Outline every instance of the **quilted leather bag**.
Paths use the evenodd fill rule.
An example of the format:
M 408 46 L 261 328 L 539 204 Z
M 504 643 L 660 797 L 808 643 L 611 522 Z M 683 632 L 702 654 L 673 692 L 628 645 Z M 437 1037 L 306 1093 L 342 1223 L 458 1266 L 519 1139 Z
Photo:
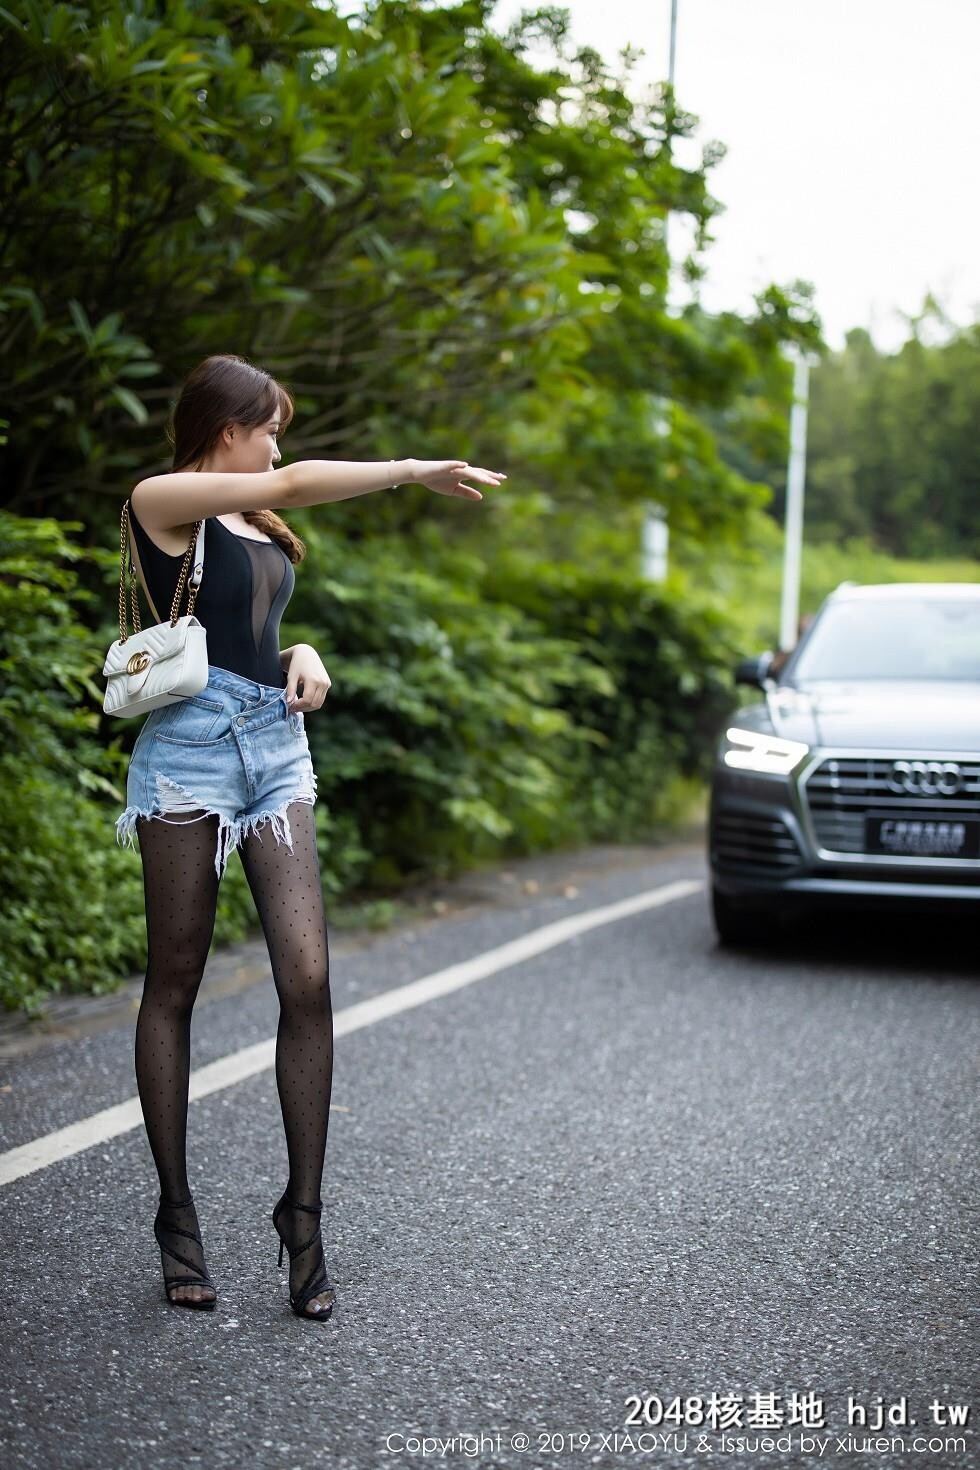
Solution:
M 196 522 L 180 571 L 168 621 L 161 621 L 145 630 L 141 629 L 134 561 L 139 569 L 148 604 L 158 618 L 143 574 L 129 516 L 130 504 L 128 498 L 122 508 L 120 524 L 119 637 L 109 648 L 102 674 L 108 680 L 104 701 L 104 713 L 124 717 L 134 717 L 200 692 L 208 682 L 208 660 L 205 628 L 194 615 L 194 604 L 203 576 L 205 548 L 205 519 Z M 128 582 L 133 626 L 132 635 L 127 632 L 126 590 Z M 187 614 L 177 615 L 185 584 L 187 588 Z M 196 546 L 198 550 L 190 577 L 188 573 Z

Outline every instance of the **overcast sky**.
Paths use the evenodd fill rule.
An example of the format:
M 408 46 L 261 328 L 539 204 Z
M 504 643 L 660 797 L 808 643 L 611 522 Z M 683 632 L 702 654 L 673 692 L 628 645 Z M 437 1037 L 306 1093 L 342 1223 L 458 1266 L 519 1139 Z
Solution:
M 694 156 L 677 156 L 685 167 L 698 162 L 702 143 L 716 138 L 728 146 L 727 157 L 709 172 L 709 190 L 726 208 L 714 221 L 699 295 L 706 310 L 751 310 L 753 293 L 772 281 L 810 280 L 830 346 L 842 346 L 845 329 L 863 324 L 881 350 L 893 351 L 909 333 L 897 310 L 915 314 L 930 288 L 957 324 L 972 322 L 980 312 L 980 200 L 976 184 L 980 136 L 980 0 L 678 0 L 675 81 L 679 105 L 699 117 Z M 627 42 L 646 53 L 634 69 L 631 94 L 668 75 L 671 0 L 567 0 L 574 42 L 593 46 L 615 70 L 617 53 Z M 499 0 L 488 23 L 498 33 L 533 0 Z M 675 258 L 689 247 L 690 233 L 679 218 L 671 220 L 671 249 Z M 688 300 L 690 290 L 680 281 L 670 299 Z

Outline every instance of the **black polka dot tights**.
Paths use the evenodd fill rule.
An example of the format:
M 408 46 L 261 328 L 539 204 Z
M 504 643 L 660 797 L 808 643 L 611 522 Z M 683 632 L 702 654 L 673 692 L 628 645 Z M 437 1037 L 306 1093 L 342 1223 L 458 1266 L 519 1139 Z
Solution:
M 142 859 L 147 931 L 147 970 L 135 1037 L 136 1077 L 147 1133 L 164 1200 L 181 1201 L 190 1194 L 186 1170 L 186 1143 L 191 1017 L 213 935 L 218 886 L 214 865 L 218 817 L 168 813 L 168 821 L 140 818 L 136 827 Z M 319 1204 L 332 1087 L 333 1019 L 329 982 L 329 952 L 312 805 L 295 801 L 287 807 L 293 850 L 276 841 L 271 822 L 245 836 L 238 850 L 266 939 L 280 1006 L 276 1054 L 276 1078 L 286 1140 L 289 1170 L 288 1193 L 297 1202 Z

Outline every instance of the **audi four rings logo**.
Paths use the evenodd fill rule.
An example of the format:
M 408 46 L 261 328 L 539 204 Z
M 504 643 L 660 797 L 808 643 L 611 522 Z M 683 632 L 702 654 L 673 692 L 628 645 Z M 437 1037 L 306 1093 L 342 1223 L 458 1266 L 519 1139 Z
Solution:
M 932 796 L 939 795 L 950 797 L 962 789 L 962 775 L 959 765 L 954 762 L 900 760 L 893 762 L 889 780 L 889 787 L 897 793 Z

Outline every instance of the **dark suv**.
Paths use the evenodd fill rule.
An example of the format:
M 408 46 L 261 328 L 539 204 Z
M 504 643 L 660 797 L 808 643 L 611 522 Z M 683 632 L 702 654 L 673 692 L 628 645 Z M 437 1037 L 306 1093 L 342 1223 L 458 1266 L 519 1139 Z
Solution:
M 829 902 L 874 905 L 980 901 L 980 586 L 969 584 L 843 584 L 828 596 L 776 676 L 771 677 L 772 653 L 742 661 L 735 682 L 754 684 L 762 695 L 730 716 L 720 740 L 710 796 L 709 847 L 714 921 L 722 942 L 738 943 L 764 936 L 778 915 Z

